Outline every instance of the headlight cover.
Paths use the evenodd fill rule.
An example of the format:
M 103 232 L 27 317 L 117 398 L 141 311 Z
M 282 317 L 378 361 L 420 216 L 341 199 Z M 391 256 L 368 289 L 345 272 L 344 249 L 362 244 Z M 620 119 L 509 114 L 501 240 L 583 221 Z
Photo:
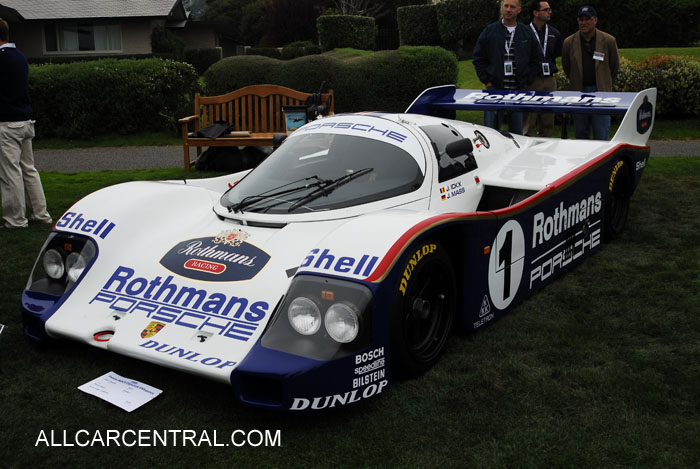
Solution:
M 58 296 L 65 294 L 77 282 L 92 263 L 96 257 L 97 249 L 93 241 L 86 237 L 72 234 L 52 232 L 49 236 L 38 258 L 26 287 L 26 290 Z
M 321 314 L 319 309 L 315 302 L 308 298 L 304 297 L 297 297 L 290 303 L 288 310 L 288 315 L 290 323 L 296 332 L 303 335 L 313 335 L 320 329 L 321 323 Z
M 331 306 L 326 312 L 324 323 L 326 330 L 331 337 L 338 342 L 343 343 L 348 343 L 353 341 L 357 336 L 359 332 L 359 313 L 354 304 L 336 303 Z
M 276 313 L 269 328 L 262 337 L 262 346 L 318 360 L 331 360 L 355 353 L 366 348 L 371 342 L 371 312 L 373 305 L 373 295 L 369 288 L 359 283 L 310 275 L 300 275 L 294 279 L 286 296 Z

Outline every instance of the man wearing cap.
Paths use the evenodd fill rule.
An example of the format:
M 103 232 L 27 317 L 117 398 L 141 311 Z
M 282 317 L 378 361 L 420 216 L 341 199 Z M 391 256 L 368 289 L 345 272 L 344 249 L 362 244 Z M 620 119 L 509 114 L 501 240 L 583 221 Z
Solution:
M 588 92 L 611 92 L 613 88 L 613 82 L 619 70 L 620 62 L 616 41 L 614 37 L 596 28 L 598 19 L 595 9 L 590 6 L 582 6 L 578 12 L 578 21 L 579 31 L 566 38 L 563 45 L 562 58 L 563 69 L 570 81 L 570 90 Z M 601 140 L 608 140 L 610 131 L 610 115 L 574 114 L 573 119 L 577 139 L 590 139 L 590 131 L 592 126 L 594 139 Z
M 537 75 L 543 59 L 535 37 L 529 27 L 517 21 L 517 17 L 521 10 L 521 0 L 501 0 L 501 11 L 502 19 L 486 26 L 477 39 L 473 53 L 473 64 L 479 80 L 484 84 L 486 89 L 511 90 L 524 90 L 533 82 Z M 507 114 L 509 132 L 519 134 L 523 134 L 523 112 L 505 112 L 484 111 L 484 125 L 500 130 L 500 118 Z
M 529 26 L 535 34 L 539 46 L 542 50 L 544 57 L 538 76 L 528 89 L 536 91 L 557 91 L 557 83 L 554 75 L 557 71 L 556 58 L 562 55 L 562 40 L 560 32 L 554 27 L 549 24 L 552 14 L 552 9 L 548 1 L 535 1 L 530 5 L 532 21 Z M 539 137 L 552 137 L 554 122 L 554 113 L 528 113 L 523 128 L 525 135 L 536 136 L 539 123 Z

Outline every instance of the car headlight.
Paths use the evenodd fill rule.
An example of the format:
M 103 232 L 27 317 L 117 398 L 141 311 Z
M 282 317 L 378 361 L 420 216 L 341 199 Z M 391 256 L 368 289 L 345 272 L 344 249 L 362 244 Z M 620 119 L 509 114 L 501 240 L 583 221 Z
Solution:
M 357 336 L 359 332 L 359 313 L 354 305 L 342 303 L 334 303 L 326 312 L 324 322 L 325 328 L 331 338 L 340 343 L 348 343 L 353 341 Z
M 68 279 L 72 282 L 76 282 L 85 269 L 87 265 L 87 261 L 83 255 L 79 253 L 73 252 L 68 255 L 65 262 L 65 267 L 67 274 Z
M 276 310 L 273 319 L 261 338 L 261 342 L 264 347 L 317 360 L 328 360 L 341 358 L 366 349 L 372 343 L 372 313 L 374 305 L 374 297 L 370 288 L 360 282 L 303 274 L 294 278 L 287 293 Z
M 43 264 L 44 270 L 49 277 L 53 279 L 59 279 L 63 276 L 65 269 L 63 259 L 61 255 L 57 250 L 53 249 L 48 249 L 45 253 L 43 257 Z
M 93 241 L 86 237 L 79 235 L 57 232 L 53 232 L 49 236 L 39 256 L 26 286 L 26 290 L 58 296 L 62 295 L 72 288 L 81 278 L 97 256 L 97 248 Z
M 290 323 L 296 332 L 303 335 L 310 335 L 314 334 L 320 329 L 321 323 L 321 316 L 319 308 L 313 300 L 305 297 L 298 297 L 291 302 L 288 308 L 288 315 Z

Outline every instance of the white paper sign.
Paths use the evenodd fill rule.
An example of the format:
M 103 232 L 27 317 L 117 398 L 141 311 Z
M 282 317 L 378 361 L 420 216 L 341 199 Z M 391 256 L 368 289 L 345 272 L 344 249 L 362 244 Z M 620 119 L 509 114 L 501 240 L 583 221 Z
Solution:
M 113 372 L 109 372 L 104 375 L 78 387 L 78 389 L 86 393 L 93 395 L 111 403 L 129 412 L 130 412 L 148 402 L 160 394 L 163 391 L 153 387 L 134 380 L 122 377 Z

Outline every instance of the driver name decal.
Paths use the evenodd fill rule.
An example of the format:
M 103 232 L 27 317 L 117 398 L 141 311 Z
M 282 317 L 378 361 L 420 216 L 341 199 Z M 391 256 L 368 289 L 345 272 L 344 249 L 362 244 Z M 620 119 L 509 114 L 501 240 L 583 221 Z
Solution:
M 160 261 L 161 265 L 172 272 L 191 279 L 207 281 L 224 282 L 250 280 L 265 267 L 270 258 L 268 254 L 245 240 L 250 236 L 245 232 L 237 229 L 224 231 L 213 237 L 192 239 L 180 242 L 166 253 Z

